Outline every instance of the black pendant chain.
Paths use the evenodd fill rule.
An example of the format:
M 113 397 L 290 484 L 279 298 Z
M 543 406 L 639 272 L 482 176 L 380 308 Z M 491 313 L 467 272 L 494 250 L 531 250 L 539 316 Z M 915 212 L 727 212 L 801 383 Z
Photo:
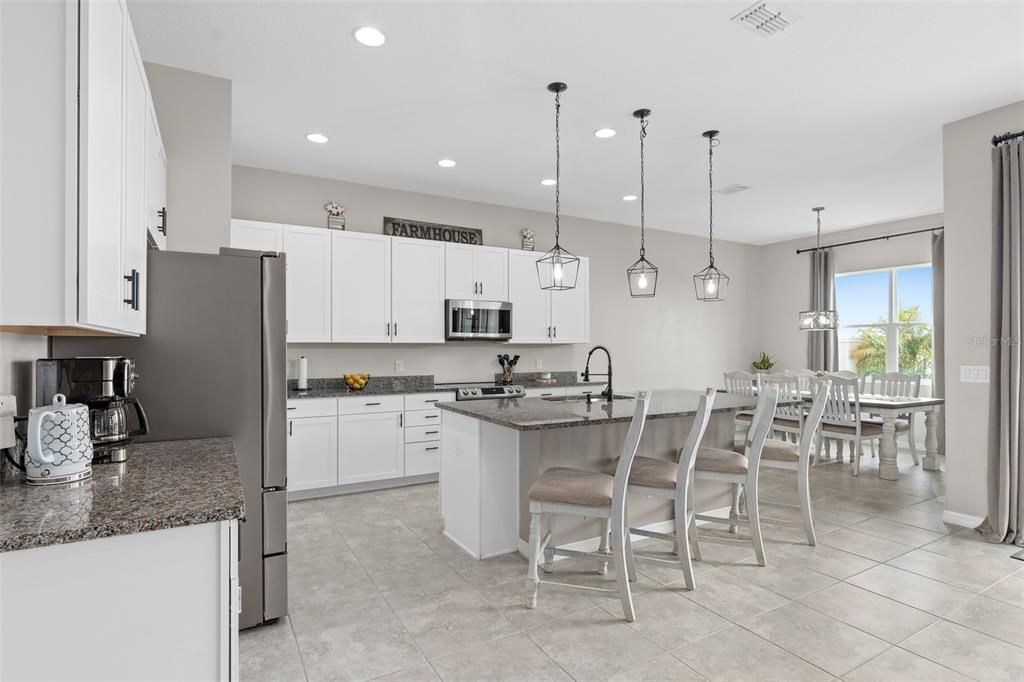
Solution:
M 559 245 L 560 225 L 560 99 L 562 90 L 556 90 L 555 95 L 555 133 L 556 151 L 555 216 L 556 239 L 554 244 Z
M 641 121 L 640 144 L 640 208 L 641 238 L 640 257 L 644 259 L 645 253 L 645 140 L 647 133 L 648 119 L 644 116 L 639 120 Z
M 717 146 L 721 142 L 713 136 L 708 136 L 709 142 L 709 172 L 708 176 L 709 180 L 709 255 L 710 265 L 714 267 L 713 242 L 713 148 Z

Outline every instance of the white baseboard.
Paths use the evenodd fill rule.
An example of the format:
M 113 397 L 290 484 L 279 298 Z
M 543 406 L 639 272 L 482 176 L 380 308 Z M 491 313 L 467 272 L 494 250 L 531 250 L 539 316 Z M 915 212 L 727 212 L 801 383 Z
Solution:
M 980 525 L 985 519 L 981 517 L 965 514 L 947 509 L 943 511 L 942 518 L 944 522 L 955 525 L 973 529 Z
M 596 536 L 564 545 L 557 545 L 561 548 L 583 552 L 592 552 L 597 551 L 600 545 L 600 538 Z M 674 531 L 675 525 L 674 520 L 670 519 L 639 527 L 643 530 L 665 533 L 670 533 Z M 723 507 L 711 510 L 698 512 L 703 514 L 728 517 L 730 506 Z M 529 558 L 529 543 L 519 538 L 518 543 L 519 553 L 525 557 Z M 638 542 L 648 539 L 647 537 L 631 533 L 631 541 Z M 702 526 L 712 522 L 698 520 L 697 525 Z M 555 556 L 556 561 L 569 558 L 564 556 Z
M 438 482 L 439 474 L 423 474 L 412 476 L 388 479 L 305 490 L 293 491 L 288 491 L 288 501 L 291 502 L 325 497 L 374 491 L 433 482 Z

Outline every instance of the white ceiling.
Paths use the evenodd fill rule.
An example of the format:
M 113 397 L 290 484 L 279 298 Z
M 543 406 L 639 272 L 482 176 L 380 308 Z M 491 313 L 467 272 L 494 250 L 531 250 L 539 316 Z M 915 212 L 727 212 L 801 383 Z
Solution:
M 640 202 L 622 202 L 622 195 L 638 193 L 638 124 L 630 112 L 639 107 L 652 108 L 647 151 L 647 224 L 660 229 L 703 235 L 707 225 L 707 147 L 699 133 L 711 127 L 723 131 L 715 156 L 716 188 L 740 182 L 754 188 L 738 195 L 715 197 L 716 236 L 760 244 L 814 233 L 812 205 L 826 205 L 825 231 L 936 211 L 942 209 L 941 124 L 1024 99 L 1024 2 L 785 2 L 801 19 L 782 34 L 765 39 L 728 21 L 748 2 L 607 3 L 241 2 L 134 0 L 129 7 L 145 60 L 232 79 L 234 163 L 546 211 L 553 209 L 553 190 L 538 183 L 553 174 L 553 100 L 544 86 L 553 79 L 567 81 L 562 120 L 562 207 L 565 214 L 637 225 Z M 352 29 L 367 23 L 381 28 L 389 38 L 383 48 L 364 48 L 351 38 Z M 605 125 L 619 130 L 615 138 L 596 140 L 592 131 Z M 305 141 L 310 130 L 331 136 L 326 146 Z M 438 168 L 441 157 L 457 160 L 455 169 Z

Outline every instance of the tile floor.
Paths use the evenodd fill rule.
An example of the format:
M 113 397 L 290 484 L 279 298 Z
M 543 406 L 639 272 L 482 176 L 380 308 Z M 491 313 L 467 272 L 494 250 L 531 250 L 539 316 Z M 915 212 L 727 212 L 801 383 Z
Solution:
M 848 464 L 820 465 L 812 473 L 819 546 L 807 547 L 798 527 L 765 523 L 769 567 L 757 567 L 748 548 L 704 541 L 696 591 L 686 591 L 678 571 L 642 562 L 634 588 L 638 621 L 624 624 L 618 600 L 542 587 L 537 610 L 524 608 L 526 561 L 514 554 L 478 563 L 442 537 L 435 484 L 290 504 L 290 618 L 241 634 L 242 680 L 758 680 L 929 680 L 1024 680 L 1024 564 L 1009 558 L 1010 548 L 985 543 L 971 531 L 942 523 L 943 475 L 921 470 L 901 453 L 901 480 L 896 483 L 879 481 L 873 460 L 865 459 L 860 478 L 851 477 Z M 762 517 L 779 520 L 798 520 L 794 477 L 783 471 L 762 472 Z M 613 572 L 599 577 L 575 559 L 556 562 L 556 572 L 593 584 L 615 581 Z M 648 540 L 635 545 L 653 552 L 669 548 Z

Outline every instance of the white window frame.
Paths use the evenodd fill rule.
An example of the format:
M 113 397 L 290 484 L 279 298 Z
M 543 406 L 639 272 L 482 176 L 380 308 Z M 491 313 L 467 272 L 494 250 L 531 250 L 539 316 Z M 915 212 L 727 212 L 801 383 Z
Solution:
M 888 310 L 886 323 L 842 325 L 842 311 L 839 311 L 840 328 L 857 329 L 885 327 L 886 337 L 886 372 L 899 372 L 899 336 L 897 332 L 900 327 L 910 327 L 920 323 L 903 323 L 893 320 L 898 309 L 897 292 L 897 272 L 904 270 L 917 269 L 925 267 L 933 268 L 933 264 L 929 262 L 882 268 L 877 268 L 837 273 L 834 277 L 834 281 L 842 277 L 883 272 L 888 273 Z M 931 386 L 931 378 L 921 378 L 921 386 Z M 927 323 L 934 336 L 934 320 Z M 934 356 L 932 366 L 932 372 L 934 376 Z

